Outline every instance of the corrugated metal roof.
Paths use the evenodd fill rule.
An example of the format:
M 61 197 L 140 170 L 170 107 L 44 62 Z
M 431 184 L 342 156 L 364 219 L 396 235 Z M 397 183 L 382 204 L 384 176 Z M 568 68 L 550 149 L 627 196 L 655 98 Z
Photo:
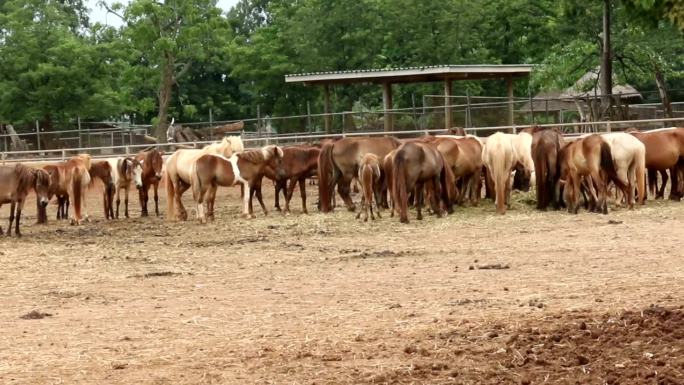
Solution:
M 531 72 L 533 65 L 525 64 L 478 64 L 476 65 L 442 65 L 376 69 L 363 69 L 336 71 L 314 72 L 284 75 L 286 82 L 315 82 L 338 81 L 352 81 L 356 80 L 367 81 L 379 80 L 385 78 L 418 77 L 416 78 L 435 76 L 440 78 L 459 77 L 466 78 L 470 75 L 482 77 L 523 76 Z M 436 80 L 436 78 L 425 78 L 429 80 Z

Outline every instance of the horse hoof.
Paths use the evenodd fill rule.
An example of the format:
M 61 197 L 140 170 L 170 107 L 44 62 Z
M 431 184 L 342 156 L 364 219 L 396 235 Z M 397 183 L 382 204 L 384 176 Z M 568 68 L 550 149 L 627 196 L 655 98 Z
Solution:
M 400 221 L 400 223 L 408 224 L 409 222 L 410 221 L 406 218 L 401 218 Z

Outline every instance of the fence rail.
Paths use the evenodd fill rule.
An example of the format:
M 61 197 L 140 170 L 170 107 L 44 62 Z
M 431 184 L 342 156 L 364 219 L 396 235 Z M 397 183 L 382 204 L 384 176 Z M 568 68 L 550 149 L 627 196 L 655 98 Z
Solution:
M 141 145 L 105 146 L 43 150 L 14 151 L 1 153 L 0 160 L 3 164 L 7 162 L 36 161 L 61 161 L 80 153 L 89 153 L 95 158 L 107 158 L 133 155 L 144 149 L 155 148 L 165 151 L 170 151 L 174 149 L 174 144 L 139 144 Z M 259 147 L 270 144 L 284 145 L 318 141 L 322 139 L 361 136 L 375 136 L 392 135 L 404 138 L 430 134 L 444 133 L 444 129 L 426 129 L 424 130 L 405 130 L 389 132 L 379 131 L 372 131 L 326 134 L 325 133 L 315 134 L 306 132 L 300 133 L 276 135 L 248 136 L 242 137 L 247 147 Z M 684 117 L 680 118 L 630 120 L 624 121 L 585 122 L 552 124 L 539 124 L 543 127 L 568 127 L 581 126 L 600 127 L 599 132 L 609 132 L 623 130 L 630 127 L 645 129 L 661 128 L 666 125 L 684 124 Z M 488 133 L 499 131 L 515 132 L 520 128 L 525 128 L 529 125 L 509 125 L 505 126 L 479 127 L 467 128 L 466 132 L 471 134 Z M 212 143 L 212 141 L 202 141 L 182 144 L 199 147 Z M 577 137 L 580 133 L 565 134 L 569 138 Z

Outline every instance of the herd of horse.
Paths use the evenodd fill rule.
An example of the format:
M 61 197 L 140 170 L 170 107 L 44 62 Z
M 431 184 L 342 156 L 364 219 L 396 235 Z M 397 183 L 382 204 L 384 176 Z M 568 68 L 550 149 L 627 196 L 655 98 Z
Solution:
M 452 131 L 443 134 L 404 139 L 388 136 L 327 139 L 315 144 L 282 147 L 271 145 L 246 151 L 240 136 L 231 136 L 201 149 L 178 149 L 164 160 L 165 153 L 151 148 L 132 156 L 98 161 L 85 154 L 38 168 L 18 164 L 0 167 L 0 205 L 11 203 L 8 232 L 21 236 L 19 224 L 26 197 L 32 190 L 36 194 L 38 224 L 47 222 L 47 205 L 54 196 L 57 202 L 57 219 L 68 219 L 74 226 L 89 220 L 85 195 L 89 187 L 98 181 L 104 186 L 102 194 L 105 219 L 119 218 L 122 189 L 124 193 L 124 217 L 129 218 L 129 191 L 133 184 L 138 191 L 142 216 L 148 216 L 149 189 L 154 188 L 155 215 L 159 216 L 158 186 L 163 181 L 166 189 L 167 219 L 172 220 L 187 220 L 187 212 L 182 202 L 182 195 L 190 189 L 196 205 L 197 219 L 202 223 L 214 220 L 214 206 L 218 186 L 241 186 L 242 215 L 253 218 L 252 198 L 256 197 L 263 211 L 268 213 L 261 194 L 263 178 L 274 181 L 276 209 L 281 210 L 279 199 L 281 191 L 285 197 L 284 212 L 288 212 L 295 187 L 300 186 L 303 213 L 307 213 L 306 198 L 306 179 L 317 177 L 320 211 L 326 213 L 335 207 L 335 189 L 350 212 L 356 209 L 351 196 L 353 183 L 361 191 L 361 209 L 356 217 L 365 220 L 379 218 L 382 209 L 389 209 L 392 217 L 396 212 L 401 222 L 409 223 L 409 207 L 415 207 L 418 220 L 422 219 L 422 209 L 426 202 L 432 214 L 438 216 L 453 212 L 454 205 L 477 205 L 483 195 L 494 200 L 497 212 L 503 215 L 510 204 L 511 189 L 535 186 L 538 210 L 567 208 L 570 213 L 577 213 L 583 202 L 587 210 L 607 214 L 610 186 L 615 185 L 617 205 L 626 204 L 630 209 L 644 202 L 648 189 L 655 198 L 663 198 L 669 180 L 669 199 L 678 200 L 684 195 L 684 128 L 670 128 L 641 132 L 635 129 L 612 133 L 586 135 L 568 140 L 556 128 L 526 127 L 516 134 L 497 133 L 485 138 Z M 658 173 L 662 182 L 658 188 Z

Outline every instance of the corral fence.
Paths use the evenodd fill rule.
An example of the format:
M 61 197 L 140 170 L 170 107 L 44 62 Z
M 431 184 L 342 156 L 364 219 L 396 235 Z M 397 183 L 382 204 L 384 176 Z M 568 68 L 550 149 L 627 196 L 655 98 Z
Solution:
M 144 149 L 155 148 L 165 152 L 169 152 L 175 150 L 174 144 L 133 144 L 129 145 L 82 147 L 44 150 L 10 151 L 1 153 L 0 160 L 3 164 L 7 162 L 32 161 L 58 161 L 67 159 L 80 153 L 89 153 L 95 158 L 108 158 L 135 154 Z M 378 136 L 391 135 L 401 138 L 409 138 L 423 135 L 444 133 L 444 129 L 431 129 L 413 130 L 399 130 L 388 133 L 381 130 L 371 130 L 360 132 L 332 133 L 334 134 L 304 132 L 289 134 L 263 134 L 259 136 L 251 135 L 243 135 L 243 141 L 248 148 L 255 148 L 271 144 L 282 145 L 289 145 L 318 142 L 322 139 L 361 136 Z M 647 130 L 673 126 L 684 126 L 684 116 L 677 118 L 632 120 L 620 121 L 584 122 L 539 124 L 543 127 L 557 127 L 563 130 L 576 127 L 589 127 L 597 132 L 619 132 L 629 128 L 637 128 L 643 130 Z M 466 133 L 484 136 L 499 131 L 514 132 L 530 125 L 528 124 L 516 125 L 466 128 Z M 184 143 L 182 145 L 199 147 L 211 143 L 211 141 Z M 571 139 L 582 134 L 580 133 L 565 133 L 566 137 Z M 584 132 L 589 130 L 580 130 Z

